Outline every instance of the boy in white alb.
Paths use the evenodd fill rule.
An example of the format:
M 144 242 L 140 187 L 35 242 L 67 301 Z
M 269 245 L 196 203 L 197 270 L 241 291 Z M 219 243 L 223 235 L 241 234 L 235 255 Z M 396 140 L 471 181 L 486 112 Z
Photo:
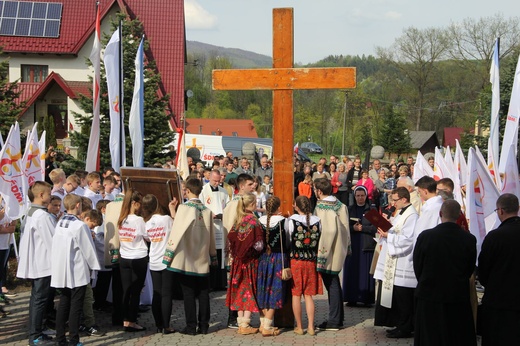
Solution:
M 87 285 L 90 281 L 90 270 L 100 270 L 90 230 L 86 224 L 77 217 L 81 212 L 81 197 L 70 193 L 64 199 L 64 203 L 67 213 L 58 222 L 52 244 L 52 267 L 51 286 L 62 289 L 56 319 L 56 345 L 79 345 L 79 325 L 83 302 Z M 69 325 L 69 341 L 67 342 L 65 331 L 67 320 Z
M 87 180 L 88 186 L 84 191 L 84 195 L 82 196 L 89 198 L 92 202 L 92 209 L 96 206 L 98 201 L 103 199 L 103 196 L 99 193 L 101 189 L 102 186 L 100 177 L 98 173 L 92 172 L 87 175 Z
M 29 345 L 43 345 L 51 343 L 51 339 L 42 333 L 43 320 L 46 313 L 46 305 L 47 299 L 50 294 L 51 285 L 51 263 L 52 243 L 55 227 L 55 222 L 52 216 L 48 213 L 47 209 L 51 196 L 51 185 L 42 181 L 36 181 L 29 191 L 28 195 L 32 203 L 30 208 L 27 213 L 24 230 L 20 241 L 19 260 L 17 273 L 17 277 L 25 279 L 32 279 L 32 283 L 31 296 L 29 304 Z

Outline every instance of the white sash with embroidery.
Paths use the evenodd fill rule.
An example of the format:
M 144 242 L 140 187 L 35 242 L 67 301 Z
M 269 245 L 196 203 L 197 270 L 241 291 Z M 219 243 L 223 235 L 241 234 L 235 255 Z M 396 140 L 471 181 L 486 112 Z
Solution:
M 398 257 L 390 255 L 387 248 L 385 262 L 385 266 L 383 276 L 381 294 L 381 305 L 387 308 L 391 308 L 392 306 L 393 291 L 395 274 L 397 266 Z M 409 212 L 410 208 L 409 208 L 401 215 L 400 215 L 393 229 L 395 234 L 400 235 L 402 227 L 411 213 Z

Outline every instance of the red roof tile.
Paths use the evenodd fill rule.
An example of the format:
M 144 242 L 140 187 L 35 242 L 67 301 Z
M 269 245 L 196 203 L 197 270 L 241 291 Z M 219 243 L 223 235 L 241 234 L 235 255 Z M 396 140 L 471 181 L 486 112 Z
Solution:
M 172 125 L 179 124 L 179 120 L 184 110 L 184 74 L 185 52 L 184 0 L 100 0 L 101 16 L 103 19 L 110 9 L 116 4 L 130 15 L 132 19 L 138 18 L 143 23 L 146 36 L 150 43 L 150 49 L 146 53 L 148 59 L 155 60 L 157 67 L 162 79 L 161 94 L 170 94 L 170 105 L 172 116 Z M 79 0 L 59 0 L 63 5 L 60 35 L 56 38 L 0 36 L 0 45 L 5 53 L 71 54 L 77 54 L 94 31 L 95 21 L 95 1 Z M 31 0 L 38 2 L 49 2 L 49 0 Z
M 161 76 L 162 82 L 161 90 L 163 94 L 170 93 L 170 104 L 173 118 L 172 125 L 180 124 L 180 118 L 184 110 L 184 82 L 185 46 L 184 0 L 118 0 L 126 4 L 127 11 L 132 18 L 138 17 L 141 22 L 143 23 L 145 34 L 150 44 L 150 50 L 146 52 L 147 58 L 156 61 L 158 71 Z
M 194 118 L 190 119 L 187 119 L 186 126 L 186 133 L 210 135 L 233 136 L 233 132 L 236 132 L 238 137 L 258 138 L 258 136 L 253 121 L 248 119 L 209 119 Z
M 41 85 L 43 83 L 41 83 L 20 82 L 19 84 L 18 82 L 18 87 L 21 92 L 20 96 L 17 100 L 18 104 L 22 102 L 26 101 L 32 97 L 36 91 Z
M 24 53 L 43 53 L 66 54 L 77 54 L 88 38 L 94 32 L 95 10 L 95 1 L 77 0 L 62 0 L 58 1 L 40 0 L 31 0 L 34 2 L 58 2 L 63 4 L 61 25 L 60 30 L 60 36 L 56 38 L 30 37 L 10 36 L 0 36 L 0 43 L 5 53 L 11 53 L 15 52 Z M 103 16 L 105 15 L 116 0 L 104 1 L 100 3 Z
M 39 98 L 47 92 L 52 85 L 58 84 L 68 97 L 75 99 L 81 94 L 91 98 L 91 90 L 90 92 L 91 83 L 82 81 L 66 81 L 57 73 L 51 72 L 43 83 L 19 83 L 23 86 L 27 86 L 22 94 L 24 98 L 20 98 L 26 102 L 24 110 L 20 113 L 22 114 Z

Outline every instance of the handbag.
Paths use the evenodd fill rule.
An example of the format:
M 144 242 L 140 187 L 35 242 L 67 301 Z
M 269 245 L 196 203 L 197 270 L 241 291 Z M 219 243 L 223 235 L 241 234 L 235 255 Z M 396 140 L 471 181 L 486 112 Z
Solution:
M 292 272 L 290 267 L 285 268 L 284 265 L 284 255 L 283 240 L 283 236 L 281 226 L 280 229 L 280 239 L 281 245 L 282 265 L 282 280 L 286 281 L 292 279 Z

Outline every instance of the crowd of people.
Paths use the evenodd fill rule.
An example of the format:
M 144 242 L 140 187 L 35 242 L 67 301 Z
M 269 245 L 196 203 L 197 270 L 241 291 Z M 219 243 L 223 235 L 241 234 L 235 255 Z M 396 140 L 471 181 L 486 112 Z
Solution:
M 183 299 L 186 325 L 179 332 L 189 335 L 208 334 L 210 325 L 210 290 L 227 290 L 225 303 L 229 310 L 228 326 L 243 335 L 260 333 L 264 336 L 277 336 L 281 330 L 274 323 L 274 313 L 291 302 L 295 323 L 293 332 L 300 335 L 344 328 L 344 307 L 375 306 L 374 325 L 388 327 L 388 338 L 414 338 L 416 345 L 476 345 L 477 310 L 476 275 L 486 289 L 479 317 L 483 345 L 509 345 L 519 338 L 519 306 L 515 305 L 514 292 L 519 276 L 514 275 L 514 233 L 520 223 L 518 197 L 506 193 L 497 200 L 497 215 L 502 224 L 485 238 L 476 271 L 477 247 L 461 207 L 453 198 L 454 182 L 447 178 L 436 181 L 428 175 L 413 182 L 413 157 L 404 162 L 391 161 L 385 166 L 376 158 L 368 168 L 363 166 L 359 157 L 339 160 L 335 155 L 315 163 L 294 161 L 294 215 L 285 215 L 280 211 L 281 202 L 273 188 L 273 168 L 267 156 L 261 157 L 257 168 L 246 157 L 239 159 L 228 153 L 209 165 L 189 159 L 190 177 L 182 182 L 182 200 L 173 199 L 164 209 L 155 195 L 132 189 L 123 190 L 120 174 L 109 168 L 102 173 L 79 171 L 67 176 L 61 168 L 50 169 L 47 182 L 35 181 L 28 194 L 32 205 L 23 219 L 17 277 L 33 281 L 29 309 L 29 345 L 81 345 L 80 332 L 95 336 L 105 334 L 95 321 L 95 311 L 112 311 L 112 325 L 132 333 L 147 330 L 138 321 L 140 296 L 148 271 L 153 285 L 152 312 L 157 333 L 176 333 L 170 322 L 173 299 Z M 10 253 L 6 236 L 14 232 L 14 223 L 0 208 L 0 266 Z M 324 294 L 323 285 L 328 295 L 328 318 L 317 324 L 313 296 Z M 8 304 L 4 266 L 0 267 L 1 303 Z M 301 300 L 305 303 L 307 326 L 303 324 Z M 256 327 L 251 321 L 254 314 L 259 314 L 260 325 Z M 60 294 L 58 308 L 53 310 L 56 291 Z M 9 312 L 1 306 L 4 317 Z M 171 168 L 170 162 L 160 168 Z

